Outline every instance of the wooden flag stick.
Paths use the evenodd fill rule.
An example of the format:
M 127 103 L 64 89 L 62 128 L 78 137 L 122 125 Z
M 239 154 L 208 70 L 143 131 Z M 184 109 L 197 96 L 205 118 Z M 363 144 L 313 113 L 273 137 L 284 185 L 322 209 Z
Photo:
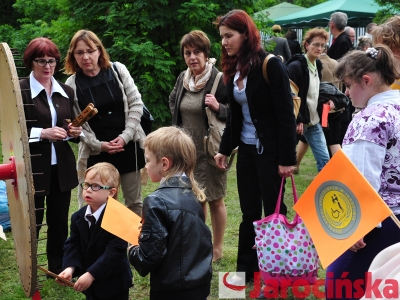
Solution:
M 74 285 L 74 283 L 66 279 L 61 277 L 54 273 L 39 266 L 37 268 L 42 271 L 51 276 L 61 281 L 69 286 L 73 287 Z
M 400 222 L 396 216 L 392 213 L 390 216 L 392 219 L 396 224 L 400 229 Z

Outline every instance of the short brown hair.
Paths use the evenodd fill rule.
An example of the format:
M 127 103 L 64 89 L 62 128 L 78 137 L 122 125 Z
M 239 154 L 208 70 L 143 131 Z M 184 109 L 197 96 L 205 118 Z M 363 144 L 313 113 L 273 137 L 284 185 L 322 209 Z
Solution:
M 53 57 L 57 60 L 57 64 L 54 71 L 58 71 L 60 64 L 60 53 L 58 47 L 50 39 L 43 37 L 39 37 L 32 40 L 28 45 L 23 55 L 23 61 L 26 67 L 32 70 L 32 66 L 33 60 L 37 58 L 46 56 Z
M 95 49 L 97 48 L 100 52 L 98 63 L 101 69 L 106 69 L 111 67 L 109 54 L 107 52 L 101 41 L 96 34 L 91 31 L 87 30 L 79 30 L 75 34 L 71 40 L 66 59 L 64 69 L 66 74 L 73 74 L 81 69 L 78 64 L 76 60 L 74 55 L 74 51 L 78 42 L 82 40 L 89 46 Z
M 184 47 L 190 46 L 198 49 L 202 52 L 203 52 L 207 59 L 209 57 L 211 48 L 211 44 L 209 39 L 208 37 L 203 31 L 199 30 L 194 30 L 184 35 L 181 40 L 180 45 L 180 49 L 182 57 L 183 59 L 184 57 Z
M 304 49 L 305 53 L 307 53 L 307 50 L 305 46 L 306 43 L 310 44 L 315 37 L 320 37 L 324 39 L 325 39 L 325 45 L 328 40 L 329 36 L 327 32 L 324 29 L 320 28 L 314 28 L 310 30 L 309 30 L 304 37 L 302 44 Z

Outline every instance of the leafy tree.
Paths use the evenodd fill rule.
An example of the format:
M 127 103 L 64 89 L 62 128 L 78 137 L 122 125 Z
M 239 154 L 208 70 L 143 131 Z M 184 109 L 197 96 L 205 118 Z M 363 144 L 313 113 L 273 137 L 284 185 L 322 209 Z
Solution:
M 158 125 L 170 124 L 170 115 L 168 105 L 168 97 L 174 86 L 177 77 L 186 67 L 180 53 L 179 44 L 183 35 L 194 29 L 200 29 L 207 33 L 212 43 L 212 49 L 211 56 L 219 59 L 221 51 L 220 38 L 213 22 L 218 15 L 222 15 L 235 8 L 246 10 L 249 14 L 253 14 L 253 0 L 234 0 L 230 1 L 196 0 L 185 1 L 181 0 L 134 0 L 119 0 L 109 1 L 87 0 L 17 0 L 13 8 L 21 15 L 19 19 L 20 29 L 12 25 L 13 31 L 9 25 L 0 25 L 0 38 L 23 52 L 28 42 L 32 39 L 39 36 L 46 36 L 52 39 L 58 46 L 63 57 L 67 52 L 70 40 L 75 32 L 80 29 L 90 29 L 99 36 L 110 55 L 112 61 L 120 61 L 127 66 L 138 87 L 143 99 L 155 118 Z M 62 73 L 57 75 L 59 79 L 64 80 Z
M 0 13 L 1 11 L 0 18 L 0 25 L 7 24 L 13 27 L 18 28 L 19 23 L 18 23 L 17 19 L 20 18 L 20 14 L 15 10 L 13 8 L 13 4 L 14 6 L 16 0 L 2 0 L 0 3 Z
M 255 11 L 260 11 L 264 9 L 266 9 L 279 4 L 284 1 L 276 0 L 255 0 L 254 3 Z M 285 2 L 289 2 L 291 1 L 287 1 Z
M 119 0 L 111 2 L 105 2 L 108 10 L 102 11 L 98 8 L 91 10 L 94 1 L 87 1 L 87 9 L 74 11 L 74 17 L 80 19 L 87 19 L 97 27 L 94 31 L 101 37 L 111 56 L 112 60 L 117 60 L 126 64 L 138 86 L 145 103 L 150 109 L 159 125 L 164 124 L 170 124 L 170 115 L 168 105 L 168 97 L 180 72 L 186 68 L 179 49 L 179 44 L 183 35 L 194 29 L 200 29 L 207 33 L 212 43 L 212 56 L 219 58 L 220 54 L 220 37 L 213 23 L 217 16 L 225 13 L 232 9 L 237 8 L 245 9 L 251 13 L 252 0 L 220 1 L 202 0 L 180 1 L 156 0 L 150 1 L 146 0 L 128 1 Z M 75 0 L 69 0 L 73 3 L 81 1 Z
M 328 1 L 326 0 L 294 0 L 293 3 L 293 4 L 307 8 L 311 7 L 316 5 Z
M 381 8 L 377 13 L 374 19 L 374 22 L 379 23 L 377 24 L 381 23 L 389 17 L 400 13 L 400 1 L 398 0 L 375 0 L 375 1 Z

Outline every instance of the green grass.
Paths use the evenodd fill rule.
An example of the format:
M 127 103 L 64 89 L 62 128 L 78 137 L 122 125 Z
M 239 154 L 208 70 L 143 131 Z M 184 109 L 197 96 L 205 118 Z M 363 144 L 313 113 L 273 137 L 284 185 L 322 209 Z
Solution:
M 227 226 L 225 236 L 223 252 L 224 256 L 222 260 L 213 264 L 213 275 L 211 293 L 207 300 L 218 299 L 218 272 L 235 272 L 238 234 L 238 229 L 241 219 L 241 215 L 236 184 L 235 167 L 228 174 L 228 183 L 227 194 L 225 201 L 227 207 L 228 215 Z M 7 233 L 7 241 L 0 240 L 0 300 L 26 299 L 20 281 L 16 260 L 12 235 Z M 70 288 L 66 287 L 61 287 L 52 280 L 46 280 L 41 292 L 42 299 L 73 299 L 71 300 L 85 299 L 83 294 L 77 293 Z M 301 166 L 300 174 L 295 176 L 297 190 L 299 198 L 316 175 L 316 168 L 315 163 L 310 150 L 303 160 Z M 130 291 L 131 299 L 149 299 L 149 277 L 141 277 L 133 268 L 134 282 L 134 286 Z M 285 201 L 289 208 L 293 206 L 293 198 L 289 183 L 286 190 Z M 147 186 L 143 186 L 143 197 L 151 193 L 159 185 L 154 183 L 149 182 Z M 70 208 L 70 215 L 77 210 L 76 190 L 74 190 Z M 246 290 L 247 298 L 249 298 L 249 293 L 254 287 L 250 284 Z M 44 252 L 44 242 L 43 245 L 39 245 L 38 253 Z M 323 278 L 325 273 L 324 270 L 320 270 L 319 277 Z M 293 210 L 290 209 L 289 218 L 293 218 Z M 295 299 L 289 291 L 288 299 Z M 207 222 L 210 226 L 210 218 L 208 215 Z M 306 299 L 317 299 L 311 296 Z

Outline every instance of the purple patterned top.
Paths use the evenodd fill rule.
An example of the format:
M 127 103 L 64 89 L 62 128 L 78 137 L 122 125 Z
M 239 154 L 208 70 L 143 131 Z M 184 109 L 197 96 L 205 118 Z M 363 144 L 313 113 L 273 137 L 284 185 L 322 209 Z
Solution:
M 380 177 L 380 187 L 378 192 L 382 198 L 389 207 L 400 205 L 400 105 L 397 104 L 385 102 L 385 97 L 382 97 L 384 101 L 374 101 L 373 105 L 368 104 L 368 106 L 355 115 L 348 128 L 345 137 L 343 141 L 343 145 L 348 145 L 352 144 L 356 147 L 353 143 L 359 140 L 367 141 L 386 148 L 385 158 L 382 167 L 382 171 Z M 363 159 L 373 159 L 373 158 L 364 157 Z M 398 100 L 393 98 L 390 100 Z

